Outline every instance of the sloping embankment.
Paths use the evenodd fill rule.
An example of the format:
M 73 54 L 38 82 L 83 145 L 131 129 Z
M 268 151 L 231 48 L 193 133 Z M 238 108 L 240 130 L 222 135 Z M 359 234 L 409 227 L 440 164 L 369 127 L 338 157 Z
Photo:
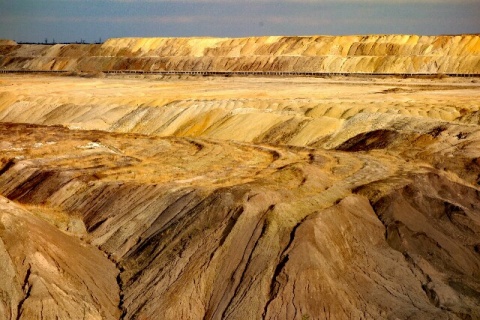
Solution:
M 151 72 L 174 71 L 206 71 L 213 72 L 236 71 L 265 72 L 269 71 L 298 72 L 355 73 L 401 74 L 409 73 L 418 74 L 480 74 L 480 35 L 434 36 L 400 35 L 372 35 L 370 36 L 329 36 L 283 37 L 217 38 L 125 38 L 111 39 L 102 44 L 15 45 L 0 43 L 0 68 L 8 70 L 72 71 L 92 72 L 131 70 Z

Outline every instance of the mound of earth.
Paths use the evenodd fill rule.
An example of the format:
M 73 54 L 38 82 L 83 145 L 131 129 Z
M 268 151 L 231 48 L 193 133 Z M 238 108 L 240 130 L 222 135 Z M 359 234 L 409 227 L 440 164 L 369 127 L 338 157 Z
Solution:
M 0 39 L 0 46 L 6 46 L 17 45 L 17 43 L 15 41 L 7 39 Z

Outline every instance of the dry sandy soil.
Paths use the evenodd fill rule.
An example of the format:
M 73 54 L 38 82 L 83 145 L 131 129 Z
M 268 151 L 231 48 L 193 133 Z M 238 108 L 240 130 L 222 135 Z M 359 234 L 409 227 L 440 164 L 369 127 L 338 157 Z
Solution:
M 234 38 L 112 38 L 101 44 L 18 45 L 7 41 L 0 41 L 0 69 L 74 71 L 91 72 L 123 70 L 160 71 L 266 71 L 348 73 L 398 73 L 463 74 L 480 74 L 480 34 L 467 34 L 463 35 L 429 36 L 413 35 L 390 35 L 300 36 L 290 37 L 274 36 Z
M 295 319 L 480 319 L 480 84 L 478 78 L 409 79 L 391 78 L 340 78 L 168 77 L 111 76 L 96 78 L 62 76 L 0 75 L 0 319 Z

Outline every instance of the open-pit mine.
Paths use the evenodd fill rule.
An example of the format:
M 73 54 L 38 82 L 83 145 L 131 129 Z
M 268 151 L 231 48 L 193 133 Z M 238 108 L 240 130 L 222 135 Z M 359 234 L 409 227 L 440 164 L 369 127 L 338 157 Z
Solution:
M 0 319 L 447 319 L 480 319 L 480 36 L 384 36 L 366 36 L 266 37 L 229 39 L 213 38 L 147 38 L 111 39 L 102 44 L 29 45 L 0 40 Z

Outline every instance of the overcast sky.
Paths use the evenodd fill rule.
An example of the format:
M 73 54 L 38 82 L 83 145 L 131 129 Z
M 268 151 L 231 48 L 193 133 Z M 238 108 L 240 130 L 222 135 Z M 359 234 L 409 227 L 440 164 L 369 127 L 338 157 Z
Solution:
M 42 42 L 47 38 L 49 42 L 54 39 L 58 42 L 81 41 L 93 42 L 113 37 L 170 37 L 209 36 L 236 37 L 266 35 L 322 35 L 367 34 L 445 34 L 480 33 L 480 0 L 259 0 L 255 1 L 251 0 L 0 0 L 0 37 L 19 41 Z

